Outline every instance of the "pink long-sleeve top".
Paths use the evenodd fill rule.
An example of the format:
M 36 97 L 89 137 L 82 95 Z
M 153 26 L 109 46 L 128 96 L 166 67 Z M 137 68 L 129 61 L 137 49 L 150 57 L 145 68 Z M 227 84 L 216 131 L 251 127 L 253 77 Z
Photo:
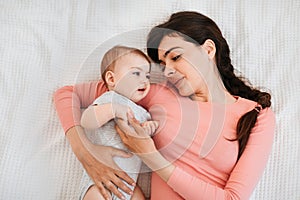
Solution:
M 240 97 L 236 97 L 236 102 L 231 104 L 223 104 L 195 101 L 185 97 L 181 97 L 173 90 L 161 85 L 153 84 L 148 94 L 139 104 L 145 107 L 151 114 L 153 119 L 160 121 L 160 126 L 153 138 L 156 146 L 165 158 L 172 162 L 176 167 L 168 181 L 164 182 L 156 173 L 152 174 L 151 200 L 167 199 L 178 200 L 187 199 L 191 200 L 240 199 L 248 199 L 260 178 L 266 165 L 272 147 L 275 125 L 275 117 L 270 107 L 260 111 L 255 126 L 252 130 L 248 143 L 241 157 L 237 163 L 238 147 L 238 142 L 230 140 L 235 138 L 237 122 L 241 116 L 255 107 L 257 103 Z M 91 104 L 93 100 L 107 90 L 102 81 L 63 87 L 55 92 L 54 99 L 58 115 L 65 131 L 76 125 L 80 125 L 81 109 Z

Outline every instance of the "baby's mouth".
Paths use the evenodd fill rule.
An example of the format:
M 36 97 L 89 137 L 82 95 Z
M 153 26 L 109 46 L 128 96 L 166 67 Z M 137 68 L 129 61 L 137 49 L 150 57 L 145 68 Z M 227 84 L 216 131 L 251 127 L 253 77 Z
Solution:
M 143 92 L 147 89 L 145 88 L 141 88 L 137 90 L 140 92 Z

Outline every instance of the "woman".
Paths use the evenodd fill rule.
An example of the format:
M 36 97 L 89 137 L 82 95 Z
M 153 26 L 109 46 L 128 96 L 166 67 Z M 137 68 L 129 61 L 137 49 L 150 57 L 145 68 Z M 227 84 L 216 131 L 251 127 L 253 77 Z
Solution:
M 166 122 L 173 119 L 170 123 L 174 125 L 176 120 L 183 125 L 178 133 L 174 133 L 174 127 L 167 123 L 160 132 L 151 139 L 145 136 L 138 123 L 128 115 L 135 132 L 129 129 L 126 125 L 120 126 L 124 132 L 118 129 L 123 140 L 133 152 L 137 153 L 153 171 L 151 199 L 180 199 L 248 199 L 264 170 L 271 148 L 274 134 L 275 122 L 273 112 L 269 108 L 271 104 L 269 94 L 250 87 L 234 74 L 234 70 L 229 55 L 229 47 L 217 25 L 210 18 L 195 12 L 180 12 L 172 15 L 168 21 L 152 29 L 148 36 L 147 47 L 148 53 L 152 60 L 163 65 L 164 74 L 180 95 L 175 97 L 184 103 L 173 104 L 171 108 L 183 106 L 196 117 L 178 116 L 184 114 L 185 108 L 177 111 L 173 109 L 166 113 Z M 113 192 L 117 192 L 112 182 L 128 192 L 128 188 L 123 186 L 117 176 L 127 180 L 132 183 L 124 173 L 112 170 L 95 160 L 83 146 L 78 136 L 83 132 L 71 126 L 78 125 L 76 118 L 80 115 L 78 109 L 73 118 L 73 123 L 63 122 L 68 137 L 75 153 L 104 195 L 103 184 Z M 150 91 L 148 99 L 140 103 L 150 111 L 155 121 L 155 112 L 151 112 L 151 107 L 159 102 L 166 107 L 163 103 L 169 100 L 165 98 L 155 101 L 163 96 Z M 61 90 L 56 94 L 57 108 L 62 120 L 62 110 L 66 110 L 66 104 L 70 106 L 72 102 L 66 102 L 65 107 L 59 100 L 67 95 L 66 91 Z M 99 84 L 93 87 L 89 84 L 81 86 L 80 93 L 87 90 L 90 98 L 101 91 Z M 164 88 L 160 94 L 167 94 L 171 97 L 174 93 Z M 77 109 L 80 101 L 85 106 L 87 100 L 81 99 L 74 102 Z M 113 160 L 108 156 L 101 155 L 100 159 L 108 159 L 111 165 Z M 107 150 L 100 153 L 115 155 L 114 150 Z M 97 173 L 108 173 L 104 177 L 100 177 Z M 188 121 L 193 118 L 197 118 L 193 124 Z M 79 98 L 83 98 L 82 94 L 75 91 Z M 70 87 L 70 94 L 74 93 L 74 89 Z M 79 149 L 83 149 L 83 153 L 79 153 Z M 81 155 L 89 155 L 83 159 Z M 106 108 L 107 112 L 112 111 Z M 196 127 L 191 126 L 197 123 Z M 70 115 L 70 111 L 65 115 Z

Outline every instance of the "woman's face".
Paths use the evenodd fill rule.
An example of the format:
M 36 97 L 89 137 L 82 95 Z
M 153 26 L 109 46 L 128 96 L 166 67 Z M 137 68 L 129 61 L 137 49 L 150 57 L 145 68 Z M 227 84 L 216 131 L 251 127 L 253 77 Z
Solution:
M 209 74 L 209 64 L 210 60 L 207 52 L 202 46 L 196 46 L 195 44 L 188 42 L 184 40 L 179 36 L 165 36 L 160 43 L 158 53 L 160 64 L 164 66 L 164 74 L 171 83 L 177 88 L 180 95 L 183 96 L 193 96 L 195 95 L 199 97 L 207 98 L 208 92 L 208 88 L 206 83 L 206 79 Z

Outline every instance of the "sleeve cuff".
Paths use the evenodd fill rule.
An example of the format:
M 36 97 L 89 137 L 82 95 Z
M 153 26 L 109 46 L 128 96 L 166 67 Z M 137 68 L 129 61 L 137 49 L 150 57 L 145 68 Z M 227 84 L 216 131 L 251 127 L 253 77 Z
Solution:
M 167 183 L 170 187 L 175 188 L 176 188 L 177 184 L 182 181 L 179 181 L 180 176 L 181 172 L 182 174 L 183 172 L 180 168 L 176 167 L 171 175 L 168 180 Z

